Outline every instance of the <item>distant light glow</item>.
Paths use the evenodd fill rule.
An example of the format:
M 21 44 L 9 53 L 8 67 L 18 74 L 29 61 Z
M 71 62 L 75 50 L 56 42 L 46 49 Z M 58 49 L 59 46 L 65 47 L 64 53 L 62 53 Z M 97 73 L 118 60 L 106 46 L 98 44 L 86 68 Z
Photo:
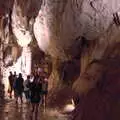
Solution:
M 69 104 L 65 106 L 64 111 L 67 112 L 72 112 L 75 108 L 75 106 L 71 104 Z
M 73 99 L 71 99 L 71 103 L 66 105 L 64 108 L 64 111 L 67 112 L 71 112 L 75 109 L 75 105 Z
M 26 76 L 31 74 L 31 52 L 29 47 L 24 47 L 22 53 L 22 55 L 18 58 L 16 63 L 14 63 L 14 65 L 4 69 L 3 82 L 3 83 L 5 86 L 5 92 L 7 96 L 7 92 L 9 84 L 8 80 L 9 72 L 12 71 L 14 73 L 15 70 L 18 76 L 19 73 L 22 73 L 24 80 L 26 79 Z

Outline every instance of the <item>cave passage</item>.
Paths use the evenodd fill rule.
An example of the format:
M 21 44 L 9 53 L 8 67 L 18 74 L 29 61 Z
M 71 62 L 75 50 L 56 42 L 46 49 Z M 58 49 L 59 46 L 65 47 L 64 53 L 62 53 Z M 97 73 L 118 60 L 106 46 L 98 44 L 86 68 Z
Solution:
M 36 116 L 42 120 L 116 120 L 120 120 L 120 0 L 0 0 L 0 114 L 0 120 L 14 120 L 18 117 L 18 120 L 31 120 L 31 112 L 36 114 L 33 118 Z M 15 75 L 10 75 L 10 71 Z

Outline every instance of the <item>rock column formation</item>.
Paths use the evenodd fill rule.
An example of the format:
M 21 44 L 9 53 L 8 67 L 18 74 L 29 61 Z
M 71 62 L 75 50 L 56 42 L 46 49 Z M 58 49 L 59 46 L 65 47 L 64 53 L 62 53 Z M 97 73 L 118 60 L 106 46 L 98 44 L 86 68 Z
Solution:
M 28 46 L 32 40 L 32 36 L 30 32 L 30 29 L 28 25 L 27 17 L 25 16 L 23 16 L 22 11 L 22 10 L 19 5 L 17 1 L 14 1 L 14 4 L 12 14 L 12 24 L 13 32 L 17 39 L 18 44 L 22 47 L 21 63 L 22 64 L 21 67 L 21 72 L 25 74 L 23 75 L 27 75 L 31 74 L 31 51 L 29 46 Z

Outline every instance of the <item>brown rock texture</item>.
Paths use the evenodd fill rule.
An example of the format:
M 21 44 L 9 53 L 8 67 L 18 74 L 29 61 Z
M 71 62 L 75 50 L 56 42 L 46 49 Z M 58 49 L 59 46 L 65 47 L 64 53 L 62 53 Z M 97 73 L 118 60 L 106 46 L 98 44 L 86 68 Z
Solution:
M 63 88 L 64 89 L 68 87 L 72 90 L 77 93 L 81 100 L 81 101 L 76 108 L 73 116 L 75 116 L 72 120 L 85 120 L 89 119 L 105 120 L 103 119 L 117 120 L 119 117 L 118 108 L 119 110 L 119 97 L 115 97 L 119 94 L 119 76 L 120 68 L 119 70 L 120 51 L 119 47 L 120 43 L 120 11 L 119 7 L 120 1 L 118 0 L 28 0 L 30 1 L 22 0 L 15 0 L 11 1 L 7 0 L 3 1 L 1 0 L 0 3 L 0 56 L 0 64 L 2 69 L 4 65 L 3 57 L 3 53 L 6 49 L 8 44 L 11 40 L 11 36 L 14 36 L 12 43 L 17 42 L 18 43 L 13 45 L 15 46 L 19 44 L 22 47 L 26 46 L 31 43 L 33 39 L 37 39 L 37 43 L 41 50 L 47 54 L 51 55 L 52 61 L 52 72 L 50 76 L 49 85 L 50 90 L 54 87 L 53 94 L 56 89 Z M 65 77 L 65 66 L 64 63 L 69 61 L 78 61 L 77 64 L 79 63 L 79 74 L 74 74 L 75 78 L 73 77 L 67 85 L 64 81 L 69 77 Z M 10 60 L 10 62 L 18 58 L 19 54 L 14 53 L 15 58 Z M 5 55 L 6 60 L 7 58 L 10 55 Z M 62 63 L 64 67 L 61 67 Z M 99 118 L 97 118 L 97 113 L 98 115 Z M 69 72 L 69 68 L 67 72 Z

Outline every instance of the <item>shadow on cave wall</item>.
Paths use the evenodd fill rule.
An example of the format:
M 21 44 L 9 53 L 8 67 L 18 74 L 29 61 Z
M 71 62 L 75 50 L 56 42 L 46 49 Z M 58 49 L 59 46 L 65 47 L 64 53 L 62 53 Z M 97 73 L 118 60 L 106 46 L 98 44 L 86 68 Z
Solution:
M 63 85 L 64 84 L 72 85 L 75 80 L 80 76 L 80 71 L 81 67 L 80 63 L 81 65 L 80 61 L 81 57 L 81 52 L 82 54 L 83 50 L 87 48 L 88 49 L 91 45 L 92 42 L 91 41 L 86 39 L 85 37 L 81 36 L 77 37 L 74 41 L 75 41 L 73 45 L 68 49 L 67 53 L 71 55 L 71 59 L 62 63 L 61 64 L 60 69 L 58 70 L 60 74 L 58 75 L 60 75 L 60 79 L 64 80 L 63 81 Z
M 72 90 L 72 86 L 75 81 L 77 80 L 80 75 L 81 69 L 81 55 L 83 52 L 87 52 L 94 48 L 94 47 L 92 46 L 96 44 L 96 40 L 88 40 L 84 37 L 82 36 L 80 36 L 75 39 L 75 42 L 67 51 L 68 54 L 71 55 L 70 60 L 62 62 L 59 68 L 58 69 L 59 77 L 60 81 L 58 86 L 54 91 L 48 98 L 50 98 L 50 100 L 48 100 L 48 103 L 50 107 L 57 107 L 61 108 L 65 106 L 67 104 L 71 103 L 71 99 L 74 99 L 75 104 L 78 104 L 79 99 L 77 93 L 76 93 Z
M 81 54 L 82 50 L 86 47 L 89 47 L 89 42 L 86 38 L 82 37 L 77 37 L 79 38 L 76 38 L 75 42 L 67 51 L 68 54 L 71 55 L 71 59 L 67 61 L 62 62 L 57 70 L 58 74 L 59 72 L 59 78 L 60 80 L 59 85 L 60 83 L 59 88 L 56 88 L 53 93 L 51 93 L 50 97 L 47 97 L 53 100 L 48 100 L 48 105 L 51 107 L 56 107 L 56 106 L 60 108 L 71 102 L 71 100 L 74 96 L 75 94 L 76 93 L 72 91 L 72 86 L 73 84 L 77 79 L 80 75 L 80 70 L 81 66 L 80 64 Z

